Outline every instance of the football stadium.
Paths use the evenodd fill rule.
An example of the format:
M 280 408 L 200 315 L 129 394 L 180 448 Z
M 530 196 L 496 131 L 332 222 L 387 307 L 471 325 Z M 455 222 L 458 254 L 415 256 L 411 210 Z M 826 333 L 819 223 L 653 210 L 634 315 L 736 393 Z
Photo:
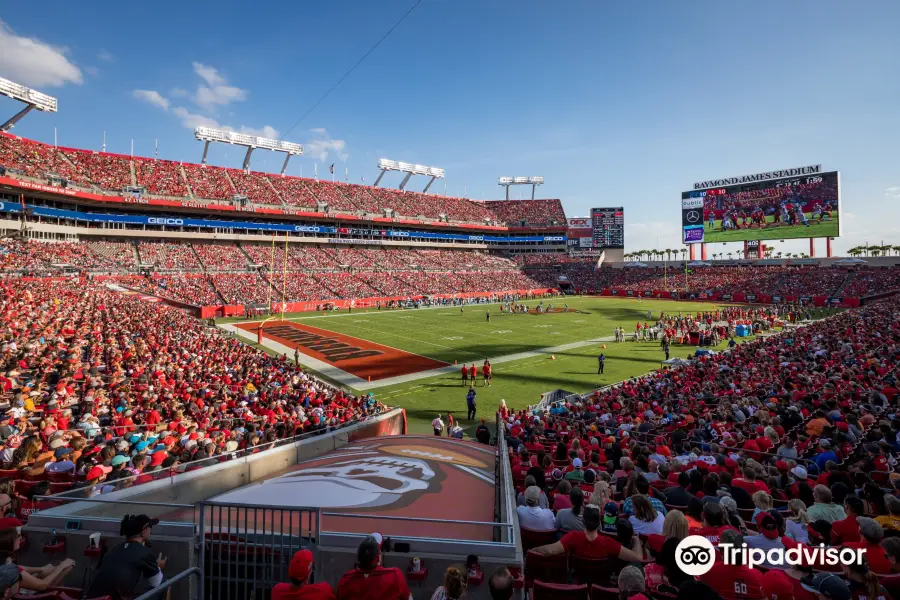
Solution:
M 482 42 L 485 64 L 442 75 L 461 85 L 493 68 L 522 72 L 524 56 L 511 57 L 502 45 L 518 39 L 499 24 L 545 27 L 553 60 L 591 54 L 588 25 L 531 1 L 521 6 L 547 20 L 541 26 L 490 6 L 476 24 L 463 21 L 468 3 L 391 2 L 392 15 L 311 6 L 302 29 L 321 45 L 336 22 L 368 42 L 336 49 L 351 68 L 304 67 L 320 90 L 276 109 L 238 81 L 269 69 L 256 52 L 296 52 L 281 44 L 291 30 L 263 6 L 241 26 L 251 28 L 265 15 L 271 35 L 230 37 L 234 24 L 178 7 L 205 47 L 239 39 L 245 57 L 221 50 L 216 67 L 193 60 L 194 92 L 173 73 L 174 47 L 153 58 L 132 47 L 128 28 L 176 38 L 182 27 L 154 13 L 102 17 L 112 33 L 88 59 L 84 38 L 62 26 L 89 16 L 64 12 L 41 24 L 20 8 L 0 26 L 0 357 L 0 599 L 93 600 L 525 600 L 900 600 L 900 397 L 900 246 L 891 245 L 890 202 L 865 198 L 896 173 L 858 160 L 859 139 L 819 140 L 809 120 L 761 139 L 753 124 L 731 152 L 634 150 L 625 134 L 601 168 L 570 166 L 593 147 L 559 128 L 572 116 L 556 110 L 602 88 L 533 90 L 553 106 L 502 86 L 468 107 L 412 85 L 438 81 L 417 70 L 423 56 L 471 66 L 471 57 L 448 57 L 428 46 L 447 32 L 414 30 L 425 19 L 502 37 Z M 665 148 L 676 129 L 643 130 L 672 107 L 610 102 L 597 127 L 630 122 L 637 137 Z M 884 4 L 881 17 L 846 6 L 822 8 L 822 31 L 862 18 L 866 37 L 900 50 L 888 24 L 898 8 Z M 142 143 L 93 139 L 103 121 L 158 125 L 163 133 Z M 480 109 L 516 120 L 503 160 L 496 141 L 479 136 Z M 428 121 L 464 145 L 420 137 L 422 93 L 445 115 Z M 423 52 L 401 69 L 414 83 L 387 84 L 372 73 L 396 67 L 388 52 Z M 736 6 L 703 15 L 719 25 L 757 18 Z M 653 45 L 683 16 L 672 14 L 636 36 Z M 637 13 L 582 3 L 585 16 L 636 19 Z M 359 132 L 337 140 L 323 126 L 343 119 Z M 649 83 L 613 69 L 612 76 L 641 94 Z M 866 75 L 850 67 L 834 76 L 851 89 Z M 734 60 L 750 76 L 763 61 L 752 52 Z M 757 34 L 785 41 L 765 18 L 753 26 Z M 288 129 L 237 125 L 281 119 L 297 122 Z M 753 119 L 774 119 L 781 114 L 760 100 Z M 403 121 L 384 113 L 386 100 L 403 102 Z M 567 147 L 557 151 L 540 141 L 548 130 Z M 662 83 L 646 90 L 646 103 L 669 93 Z M 718 112 L 706 109 L 682 117 L 716 121 Z M 688 48 L 683 59 L 693 65 L 707 60 Z M 743 175 L 690 181 L 747 167 Z M 874 196 L 900 197 L 896 184 Z M 837 164 L 808 163 L 818 153 Z

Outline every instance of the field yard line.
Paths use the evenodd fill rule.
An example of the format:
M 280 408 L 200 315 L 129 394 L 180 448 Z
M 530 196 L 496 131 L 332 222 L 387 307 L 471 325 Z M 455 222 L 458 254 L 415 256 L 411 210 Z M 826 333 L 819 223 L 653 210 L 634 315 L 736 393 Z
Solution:
M 571 350 L 604 342 L 612 342 L 614 335 L 605 337 L 570 343 L 557 346 L 543 348 L 497 357 L 491 359 L 491 365 L 544 355 L 560 353 L 567 350 Z M 460 366 L 451 366 L 394 377 L 371 382 L 366 382 L 354 387 L 363 391 L 434 377 L 449 373 L 459 373 Z
M 392 336 L 412 341 L 424 343 L 429 345 L 473 355 L 482 356 L 482 354 L 457 349 L 457 348 L 406 336 L 399 334 L 387 332 L 368 327 L 364 327 L 359 325 L 354 325 L 353 328 L 365 331 L 371 331 L 379 334 Z M 418 354 L 418 353 L 406 350 L 400 350 L 403 352 L 411 354 Z M 434 360 L 439 360 L 432 357 L 427 357 L 425 358 L 430 358 Z M 343 333 L 346 335 L 352 335 L 348 333 Z M 332 332 L 335 333 L 342 333 L 344 332 Z M 329 332 L 333 330 L 325 330 Z M 376 344 L 380 342 L 372 342 Z M 443 363 L 447 361 L 439 361 Z

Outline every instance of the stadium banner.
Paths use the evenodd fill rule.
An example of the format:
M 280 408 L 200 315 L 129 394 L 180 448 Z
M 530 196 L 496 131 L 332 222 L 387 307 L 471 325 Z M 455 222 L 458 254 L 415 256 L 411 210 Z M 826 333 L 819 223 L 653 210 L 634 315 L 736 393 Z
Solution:
M 591 217 L 578 217 L 574 218 L 568 218 L 568 228 L 577 230 L 581 229 L 588 230 L 592 230 L 593 226 Z
M 702 242 L 709 243 L 831 237 L 840 237 L 842 229 L 840 189 L 840 175 L 838 171 L 822 172 L 820 166 L 816 172 L 794 176 L 781 176 L 775 179 L 747 179 L 745 183 L 725 184 L 721 187 L 681 192 L 681 203 L 683 241 L 688 244 Z M 789 169 L 772 173 L 787 173 L 803 169 Z
M 213 202 L 204 202 L 147 197 L 142 195 L 115 195 L 97 194 L 73 187 L 64 187 L 22 180 L 7 176 L 0 176 L 0 185 L 6 185 L 24 190 L 58 195 L 99 202 L 121 204 L 138 204 L 150 206 L 210 210 L 218 212 L 242 212 L 272 215 L 281 215 L 320 219 L 325 218 L 337 220 L 367 221 L 417 226 L 426 225 L 446 228 L 447 223 L 407 219 L 376 217 L 362 220 L 359 215 L 336 213 L 323 213 L 287 208 L 266 208 L 254 206 L 238 206 Z M 453 226 L 462 229 L 500 232 L 531 231 L 539 229 L 561 229 L 561 227 L 509 227 L 497 225 L 467 224 L 459 224 Z
M 820 164 L 768 172 L 764 172 L 755 174 L 697 182 L 693 183 L 693 189 L 698 190 L 731 185 L 737 185 L 798 176 L 818 174 L 822 172 L 822 165 Z
M 511 236 L 477 235 L 433 232 L 345 228 L 323 225 L 299 225 L 287 223 L 256 222 L 248 221 L 227 221 L 170 216 L 124 215 L 101 213 L 89 213 L 29 205 L 26 204 L 26 211 L 37 216 L 95 223 L 106 223 L 178 227 L 191 227 L 212 229 L 221 228 L 274 232 L 286 232 L 320 234 L 338 234 L 343 232 L 393 238 L 425 239 L 500 243 L 566 242 L 567 237 L 546 235 L 528 236 Z M 22 205 L 15 202 L 0 202 L 0 212 L 21 213 Z M 357 239 L 356 243 L 372 243 L 371 239 Z

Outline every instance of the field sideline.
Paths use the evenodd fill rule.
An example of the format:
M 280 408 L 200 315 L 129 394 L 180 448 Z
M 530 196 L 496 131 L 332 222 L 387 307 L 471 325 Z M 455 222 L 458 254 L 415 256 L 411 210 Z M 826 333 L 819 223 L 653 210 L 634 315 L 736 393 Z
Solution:
M 659 367 L 664 355 L 658 341 L 611 343 L 615 327 L 620 326 L 632 333 L 638 321 L 645 322 L 648 309 L 657 320 L 662 310 L 666 314 L 691 313 L 712 309 L 726 304 L 623 298 L 569 297 L 553 299 L 553 306 L 561 308 L 567 303 L 571 312 L 537 315 L 500 313 L 498 304 L 475 305 L 460 307 L 327 313 L 284 315 L 286 320 L 376 343 L 450 364 L 442 373 L 428 372 L 429 376 L 393 383 L 347 386 L 355 392 L 372 391 L 380 401 L 407 408 L 411 433 L 430 433 L 430 422 L 436 414 L 451 411 L 458 417 L 465 417 L 467 387 L 462 386 L 458 365 L 465 362 L 479 367 L 479 379 L 476 389 L 479 414 L 490 420 L 502 397 L 511 407 L 522 407 L 537 402 L 542 393 L 559 388 L 575 392 L 583 392 L 649 372 Z M 493 386 L 485 388 L 480 376 L 480 368 L 486 357 L 493 361 Z M 686 357 L 694 352 L 694 346 L 672 346 L 672 356 Z M 604 375 L 597 375 L 597 356 L 602 351 L 607 357 Z M 259 323 L 259 318 L 251 320 L 221 319 L 216 323 Z M 329 369 L 310 368 L 329 380 Z M 462 422 L 471 431 L 476 423 Z M 274 354 L 279 352 L 270 347 L 262 349 Z M 485 314 L 490 311 L 491 321 L 487 322 Z M 537 301 L 530 301 L 529 307 L 537 306 Z M 562 346 L 561 351 L 547 351 Z

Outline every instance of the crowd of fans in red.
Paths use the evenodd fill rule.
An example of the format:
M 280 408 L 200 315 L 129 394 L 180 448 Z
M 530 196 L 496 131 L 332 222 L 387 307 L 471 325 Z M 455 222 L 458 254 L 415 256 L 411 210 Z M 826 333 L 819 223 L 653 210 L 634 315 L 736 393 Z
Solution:
M 558 285 L 561 274 L 578 290 L 620 289 L 638 292 L 668 291 L 672 292 L 723 293 L 741 293 L 789 296 L 796 295 L 814 295 L 860 297 L 891 291 L 900 287 L 900 267 L 869 267 L 855 268 L 835 267 L 758 266 L 698 267 L 690 268 L 687 273 L 680 267 L 665 268 L 641 267 L 616 268 L 604 267 L 597 269 L 595 262 L 557 260 L 551 255 L 535 255 L 526 261 L 525 272 L 545 285 Z
M 532 227 L 565 226 L 566 219 L 560 200 L 528 200 L 477 202 L 469 199 L 314 179 L 301 178 L 203 165 L 71 149 L 57 149 L 49 145 L 2 133 L 0 137 L 0 166 L 28 177 L 45 180 L 49 174 L 54 174 L 82 187 L 119 192 L 125 187 L 135 185 L 142 187 L 151 195 L 184 198 L 199 201 L 231 201 L 235 195 L 245 195 L 252 204 L 286 206 L 317 211 L 320 205 L 327 205 L 328 211 L 383 216 L 384 209 L 391 209 L 394 217 L 441 219 L 458 222 L 483 224 L 487 222 L 518 227 L 524 222 Z
M 900 587 L 900 473 L 895 472 L 900 444 L 900 420 L 895 418 L 900 358 L 900 299 L 891 297 L 801 328 L 737 346 L 728 352 L 694 360 L 686 366 L 660 371 L 576 398 L 517 412 L 500 406 L 514 482 L 519 491 L 518 517 L 525 551 L 525 585 L 585 599 L 590 586 L 617 587 L 612 577 L 630 562 L 639 569 L 622 596 L 740 600 L 815 599 L 890 598 Z M 819 546 L 866 550 L 864 561 L 850 566 L 830 565 L 819 559 L 793 568 L 769 563 L 751 570 L 746 564 L 726 564 L 719 552 L 709 573 L 695 578 L 684 573 L 676 562 L 676 547 L 689 535 L 765 550 Z
M 0 492 L 15 498 L 17 515 L 23 519 L 34 506 L 26 498 L 26 492 L 47 481 L 54 491 L 74 487 L 93 495 L 156 479 L 174 469 L 192 468 L 227 460 L 240 450 L 260 451 L 285 438 L 344 424 L 384 409 L 370 398 L 348 396 L 307 375 L 291 362 L 269 356 L 229 337 L 174 308 L 111 291 L 90 282 L 37 280 L 28 282 L 6 282 L 0 289 L 0 311 L 4 326 L 0 344 L 0 393 L 9 408 L 0 419 Z

